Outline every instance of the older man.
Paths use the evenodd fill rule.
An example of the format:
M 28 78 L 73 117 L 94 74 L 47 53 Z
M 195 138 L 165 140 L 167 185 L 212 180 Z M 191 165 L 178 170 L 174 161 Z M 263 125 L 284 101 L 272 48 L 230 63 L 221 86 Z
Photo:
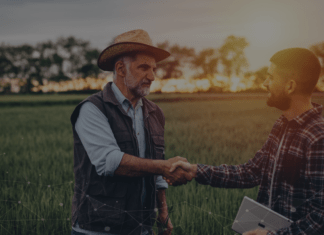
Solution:
M 223 165 L 219 166 L 210 166 L 201 164 L 175 163 L 171 172 L 178 167 L 188 170 L 198 183 L 215 187 L 234 188 L 250 188 L 260 185 L 257 201 L 295 222 L 288 227 L 275 231 L 257 230 L 244 233 L 249 235 L 276 234 L 280 235 L 293 234 L 324 234 L 324 120 L 322 116 L 322 106 L 311 102 L 311 95 L 319 78 L 321 68 L 318 58 L 309 50 L 301 48 L 290 48 L 278 52 L 272 56 L 267 78 L 264 83 L 269 92 L 267 103 L 270 107 L 275 107 L 281 110 L 283 115 L 277 120 L 265 144 L 248 163 L 234 166 Z M 172 179 L 168 180 L 172 184 Z
M 74 138 L 74 164 L 75 184 L 74 195 L 72 203 L 72 234 L 108 235 L 130 234 L 128 235 L 152 234 L 152 227 L 155 221 L 157 211 L 159 212 L 158 221 L 160 226 L 167 225 L 163 234 L 171 234 L 173 227 L 168 215 L 165 192 L 167 184 L 160 175 L 171 177 L 175 182 L 184 183 L 191 177 L 185 171 L 181 170 L 171 175 L 169 171 L 171 164 L 179 160 L 186 161 L 186 159 L 178 157 L 164 161 L 164 131 L 165 119 L 162 111 L 157 105 L 143 97 L 149 94 L 151 84 L 155 77 L 156 63 L 166 58 L 170 55 L 167 51 L 154 47 L 148 33 L 143 30 L 134 30 L 119 35 L 114 39 L 114 43 L 105 49 L 98 58 L 98 65 L 101 69 L 114 72 L 114 81 L 107 84 L 102 91 L 90 96 L 78 105 L 71 116 Z

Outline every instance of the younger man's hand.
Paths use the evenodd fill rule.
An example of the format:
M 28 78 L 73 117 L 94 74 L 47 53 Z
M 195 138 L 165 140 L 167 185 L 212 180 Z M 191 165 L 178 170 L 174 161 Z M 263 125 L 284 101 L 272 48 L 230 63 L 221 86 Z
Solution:
M 170 169 L 174 163 L 179 162 L 188 162 L 186 158 L 184 158 L 177 156 L 178 157 L 171 158 L 167 160 L 166 161 L 165 167 L 163 173 L 163 178 L 167 181 L 169 185 L 177 186 L 178 185 L 186 184 L 188 182 L 186 181 L 191 181 L 192 179 L 191 175 L 186 171 L 180 168 L 172 172 L 170 172 Z

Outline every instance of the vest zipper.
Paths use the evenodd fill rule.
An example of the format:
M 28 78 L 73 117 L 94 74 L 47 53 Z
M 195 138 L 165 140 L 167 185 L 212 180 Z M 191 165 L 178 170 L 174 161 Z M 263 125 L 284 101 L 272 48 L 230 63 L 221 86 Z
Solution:
M 133 127 L 132 118 L 126 113 L 122 107 L 119 107 L 119 108 L 123 114 L 129 118 L 131 122 L 131 128 L 133 136 L 133 137 L 135 140 L 135 145 L 137 156 L 140 157 L 139 150 L 139 146 L 135 131 Z M 140 197 L 142 208 L 143 209 L 143 186 L 145 186 L 144 183 L 144 179 L 143 177 L 141 184 L 141 195 Z M 141 212 L 141 219 L 143 222 L 143 211 L 142 209 Z M 143 225 L 141 228 L 141 234 L 143 231 Z M 134 109 L 134 116 L 136 111 Z
M 143 219 L 143 206 L 144 208 L 143 196 L 144 192 L 143 187 L 145 187 L 145 184 L 144 177 L 142 178 L 141 187 L 141 194 L 140 198 L 142 207 L 141 214 L 141 219 L 142 223 L 144 222 Z M 133 129 L 135 128 L 132 128 L 133 136 L 135 140 L 136 144 L 137 156 L 140 157 L 139 148 L 139 146 L 135 130 Z M 136 112 L 134 108 L 134 119 L 135 121 L 135 116 Z M 143 231 L 143 225 L 141 228 L 141 234 Z

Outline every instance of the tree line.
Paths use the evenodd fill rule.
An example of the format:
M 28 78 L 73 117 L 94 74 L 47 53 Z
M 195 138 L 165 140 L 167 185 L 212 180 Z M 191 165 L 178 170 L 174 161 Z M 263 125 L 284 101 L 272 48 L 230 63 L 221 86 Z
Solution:
M 57 81 L 68 80 L 74 77 L 83 77 L 92 76 L 97 77 L 100 71 L 96 64 L 97 59 L 100 53 L 98 49 L 90 47 L 90 42 L 70 36 L 66 38 L 62 37 L 59 38 L 54 42 L 50 40 L 45 42 L 38 43 L 34 46 L 27 44 L 16 46 L 1 44 L 0 49 L 0 78 L 19 78 L 26 81 L 22 91 L 27 93 L 31 92 L 32 84 L 32 80 L 36 80 L 41 86 L 43 83 L 43 79 L 47 79 L 49 81 Z
M 96 77 L 103 72 L 96 65 L 100 50 L 90 46 L 90 42 L 70 36 L 71 37 L 61 37 L 54 41 L 50 40 L 33 45 L 25 44 L 17 46 L 2 44 L 0 46 L 0 78 L 18 78 L 24 80 L 21 92 L 26 93 L 30 93 L 33 86 L 32 80 L 36 80 L 42 86 L 44 78 L 49 81 L 59 81 L 82 77 Z M 171 45 L 168 41 L 156 44 L 158 48 L 164 49 L 170 52 L 171 56 L 165 60 L 157 64 L 157 74 L 163 79 L 183 77 L 186 68 L 195 71 L 193 77 L 197 79 L 208 78 L 214 78 L 216 74 L 228 78 L 226 84 L 231 84 L 231 77 L 236 76 L 243 77 L 243 82 L 247 82 L 253 74 L 254 76 L 253 83 L 257 86 L 263 83 L 265 79 L 267 71 L 267 66 L 255 71 L 248 71 L 248 62 L 244 52 L 245 48 L 250 45 L 245 38 L 232 35 L 227 37 L 222 45 L 218 48 L 205 48 L 198 52 L 193 48 L 182 46 L 175 44 Z M 312 46 L 310 49 L 319 57 L 323 66 L 324 60 L 324 42 Z

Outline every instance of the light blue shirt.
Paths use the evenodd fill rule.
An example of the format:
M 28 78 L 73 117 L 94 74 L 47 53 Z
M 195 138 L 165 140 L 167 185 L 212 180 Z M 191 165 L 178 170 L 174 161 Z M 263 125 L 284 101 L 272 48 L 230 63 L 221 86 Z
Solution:
M 75 124 L 75 129 L 87 153 L 92 164 L 94 165 L 98 175 L 113 176 L 116 169 L 118 168 L 124 154 L 120 149 L 114 136 L 106 116 L 91 102 L 85 102 L 81 107 L 79 115 Z M 112 83 L 112 90 L 117 100 L 128 115 L 132 118 L 133 128 L 136 134 L 139 147 L 139 157 L 145 158 L 145 151 L 146 147 L 143 115 L 142 108 L 143 104 L 141 98 L 137 103 L 135 109 L 131 104 L 129 100 L 125 97 L 114 83 Z M 114 235 L 109 233 L 99 233 L 81 229 L 76 222 L 76 226 L 72 228 L 76 231 L 85 233 L 91 235 Z M 162 176 L 158 176 L 156 182 L 157 189 L 164 189 L 168 188 L 168 184 L 163 180 Z

